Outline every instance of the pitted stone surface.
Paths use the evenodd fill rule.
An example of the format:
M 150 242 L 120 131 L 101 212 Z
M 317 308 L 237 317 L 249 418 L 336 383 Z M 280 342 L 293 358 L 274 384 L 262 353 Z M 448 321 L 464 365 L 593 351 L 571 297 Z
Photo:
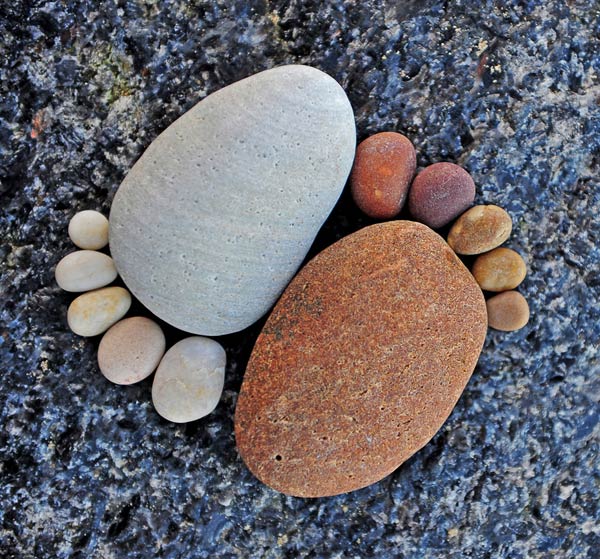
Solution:
M 209 95 L 160 134 L 129 172 L 116 194 L 110 211 L 110 248 L 120 275 L 135 296 L 158 317 L 187 332 L 208 335 L 221 335 L 243 330 L 263 316 L 275 302 L 303 260 L 321 226 L 341 194 L 352 165 L 355 145 L 354 114 L 344 91 L 331 77 L 316 69 L 300 65 L 287 65 L 259 73 Z

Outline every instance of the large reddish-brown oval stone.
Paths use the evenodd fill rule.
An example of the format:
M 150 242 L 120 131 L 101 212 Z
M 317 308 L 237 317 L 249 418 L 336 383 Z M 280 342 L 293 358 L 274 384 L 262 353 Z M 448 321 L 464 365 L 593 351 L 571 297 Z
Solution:
M 252 472 L 266 484 L 286 494 L 307 497 L 327 496 L 355 490 L 384 478 L 429 441 L 447 419 L 472 374 L 486 334 L 487 318 L 484 297 L 473 277 L 440 236 L 424 225 L 407 221 L 394 221 L 367 227 L 335 243 L 311 260 L 288 286 L 268 320 L 252 352 L 238 400 L 235 419 L 235 433 L 240 454 Z

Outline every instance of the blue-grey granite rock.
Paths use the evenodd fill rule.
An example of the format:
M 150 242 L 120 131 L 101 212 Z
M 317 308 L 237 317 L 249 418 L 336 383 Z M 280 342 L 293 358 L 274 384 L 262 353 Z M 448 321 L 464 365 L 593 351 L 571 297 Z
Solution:
M 4 2 L 0 11 L 0 349 L 0 556 L 19 559 L 80 557 L 251 558 L 301 557 L 346 558 L 597 558 L 600 550 L 600 413 L 600 109 L 600 18 L 596 1 L 538 0 L 522 1 L 281 1 L 145 2 L 141 0 L 54 2 Z M 479 365 L 451 418 L 430 444 L 384 481 L 349 495 L 313 500 L 286 497 L 261 485 L 244 467 L 234 447 L 232 416 L 246 361 L 261 325 L 221 339 L 229 358 L 224 395 L 215 413 L 190 425 L 175 425 L 160 418 L 151 407 L 150 379 L 131 387 L 114 386 L 98 372 L 95 357 L 98 342 L 77 337 L 68 331 L 65 312 L 72 297 L 53 282 L 53 266 L 72 249 L 67 233 L 68 220 L 76 211 L 89 208 L 108 213 L 112 196 L 131 165 L 160 131 L 206 95 L 242 77 L 284 63 L 307 63 L 328 72 L 345 87 L 355 110 L 360 140 L 374 131 L 397 130 L 414 140 L 420 166 L 445 159 L 465 166 L 477 182 L 477 202 L 499 204 L 512 214 L 515 229 L 508 245 L 524 254 L 530 272 L 521 288 L 532 308 L 531 324 L 515 334 L 490 332 Z M 311 254 L 372 221 L 359 214 L 346 191 L 316 241 Z M 183 334 L 166 327 L 169 345 Z

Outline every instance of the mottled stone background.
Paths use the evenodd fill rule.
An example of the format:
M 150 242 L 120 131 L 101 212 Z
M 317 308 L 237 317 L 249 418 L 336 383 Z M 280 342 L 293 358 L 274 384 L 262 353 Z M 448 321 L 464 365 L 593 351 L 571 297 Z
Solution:
M 599 497 L 600 293 L 600 109 L 600 4 L 596 1 L 411 1 L 377 0 L 291 1 L 0 0 L 0 367 L 0 556 L 8 558 L 243 558 L 247 557 L 400 558 L 598 558 L 600 554 Z M 130 166 L 163 128 L 209 93 L 257 71 L 288 62 L 308 63 L 329 72 L 345 87 L 355 110 L 360 139 L 375 131 L 399 130 L 415 141 L 421 166 L 445 159 L 463 164 L 477 181 L 479 202 L 494 202 L 510 210 L 516 227 L 509 245 L 525 255 L 530 273 L 522 288 L 531 305 L 532 321 L 514 334 L 490 333 L 477 370 L 449 421 L 426 448 L 382 482 L 349 495 L 312 500 L 285 497 L 259 484 L 241 463 L 234 446 L 232 416 L 244 366 L 261 325 L 222 339 L 230 360 L 224 397 L 214 415 L 183 427 L 163 421 L 151 408 L 150 381 L 128 388 L 113 386 L 100 375 L 94 362 L 97 342 L 70 334 L 64 317 L 71 298 L 53 283 L 53 266 L 72 249 L 65 227 L 75 211 L 92 208 L 108 213 L 112 196 Z M 355 210 L 346 192 L 316 242 L 315 251 L 369 222 Z M 169 330 L 171 341 L 183 334 Z

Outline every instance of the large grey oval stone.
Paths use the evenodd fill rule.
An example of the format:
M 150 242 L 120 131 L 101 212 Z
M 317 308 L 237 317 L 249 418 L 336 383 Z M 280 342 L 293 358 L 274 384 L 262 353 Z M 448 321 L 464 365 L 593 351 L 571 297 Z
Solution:
M 355 126 L 352 108 L 342 88 L 333 78 L 316 69 L 298 64 L 270 69 L 229 86 L 205 98 L 165 130 L 136 162 L 116 193 L 110 213 L 110 248 L 119 273 L 132 293 L 157 316 L 180 329 L 197 334 L 220 335 L 238 331 L 252 324 L 269 310 L 301 264 L 316 235 L 338 199 L 351 168 L 355 149 Z

